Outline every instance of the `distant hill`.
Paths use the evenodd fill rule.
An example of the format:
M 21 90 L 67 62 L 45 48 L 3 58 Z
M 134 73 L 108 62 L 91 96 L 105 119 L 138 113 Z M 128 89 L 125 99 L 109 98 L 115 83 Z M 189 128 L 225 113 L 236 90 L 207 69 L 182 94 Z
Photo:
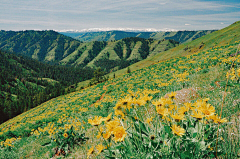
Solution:
M 84 42 L 97 41 L 109 41 L 120 40 L 124 38 L 131 37 L 138 37 L 147 39 L 150 38 L 157 40 L 167 39 L 171 39 L 179 42 L 180 43 L 188 42 L 198 38 L 202 36 L 206 35 L 215 31 L 216 30 L 204 30 L 200 31 L 183 31 L 163 32 L 133 32 L 117 31 L 113 31 L 93 32 L 61 32 L 61 34 L 77 39 Z
M 71 54 L 70 54 L 65 58 L 58 62 L 63 65 L 82 66 L 87 66 L 95 68 L 96 67 L 100 67 L 107 70 L 114 69 L 119 69 L 124 68 L 134 63 L 142 60 L 152 56 L 156 54 L 169 49 L 178 45 L 178 42 L 171 40 L 158 40 L 138 38 L 125 38 L 121 40 L 117 41 L 110 42 L 100 41 L 96 41 L 85 43 L 81 43 L 77 49 Z
M 20 31 L 16 32 L 12 31 L 0 31 L 0 49 L 13 52 L 14 53 L 22 54 L 42 62 L 50 63 L 55 64 L 85 67 L 87 66 L 93 68 L 100 67 L 106 71 L 104 72 L 108 72 L 113 69 L 114 70 L 120 69 L 128 66 L 134 63 L 152 56 L 161 52 L 169 49 L 178 45 L 178 42 L 171 40 L 167 40 L 163 39 L 161 40 L 145 39 L 137 37 L 125 38 L 121 40 L 109 42 L 103 41 L 81 42 L 72 38 L 58 33 L 54 31 Z
M 31 30 L 27 31 L 0 31 L 0 49 L 10 51 L 16 53 L 20 53 L 27 56 L 37 60 L 39 61 L 50 62 L 55 62 L 60 60 L 67 56 L 68 54 L 72 53 L 81 42 L 72 38 L 63 35 L 53 31 L 36 31 Z
M 187 42 L 178 46 L 165 51 L 150 57 L 144 60 L 138 62 L 131 65 L 131 70 L 135 70 L 143 68 L 154 64 L 160 61 L 163 61 L 169 59 L 188 55 L 205 50 L 213 48 L 220 45 L 220 46 L 229 44 L 239 40 L 240 25 L 240 21 L 238 21 L 227 27 L 217 31 L 215 31 L 212 33 L 201 37 L 190 42 Z M 127 71 L 123 69 L 116 72 L 116 75 L 124 74 Z

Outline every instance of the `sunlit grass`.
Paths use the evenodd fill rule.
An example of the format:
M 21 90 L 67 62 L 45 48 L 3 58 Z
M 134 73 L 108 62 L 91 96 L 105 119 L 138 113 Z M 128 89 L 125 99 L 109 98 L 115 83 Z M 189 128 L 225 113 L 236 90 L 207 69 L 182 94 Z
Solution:
M 156 130 L 168 131 L 172 134 L 171 138 L 166 138 L 167 144 L 172 145 L 168 142 L 177 136 L 177 140 L 185 136 L 189 130 L 183 126 L 188 121 L 195 121 L 192 112 L 185 116 L 185 120 L 179 126 L 185 129 L 185 133 L 175 135 L 172 133 L 173 123 L 173 117 L 166 113 L 168 122 L 163 122 L 166 119 L 159 118 L 159 114 L 154 103 L 162 98 L 167 98 L 167 94 L 173 92 L 178 92 L 175 103 L 176 107 L 184 105 L 180 101 L 186 100 L 192 103 L 209 97 L 209 102 L 215 109 L 215 113 L 220 115 L 223 96 L 225 93 L 226 99 L 223 105 L 223 112 L 222 117 L 232 124 L 226 124 L 221 128 L 225 133 L 221 133 L 222 141 L 218 145 L 221 150 L 223 158 L 230 158 L 238 156 L 239 134 L 239 106 L 240 92 L 238 71 L 240 67 L 240 55 L 237 55 L 234 68 L 236 77 L 231 79 L 233 72 L 230 76 L 228 87 L 226 92 L 224 91 L 227 79 L 226 75 L 234 59 L 233 55 L 236 51 L 240 41 L 236 41 L 226 45 L 220 45 L 205 51 L 195 53 L 187 56 L 175 58 L 157 63 L 148 67 L 130 73 L 94 86 L 53 99 L 0 125 L 0 130 L 1 154 L 7 158 L 17 158 L 29 156 L 26 158 L 45 158 L 53 157 L 55 153 L 53 149 L 62 147 L 67 154 L 68 157 L 85 158 L 88 151 L 93 145 L 95 147 L 100 144 L 106 144 L 103 138 L 96 139 L 99 129 L 89 124 L 88 119 L 98 116 L 106 117 L 111 113 L 116 114 L 116 105 L 121 101 L 127 100 L 126 97 L 131 97 L 133 104 L 128 107 L 133 112 L 123 112 L 124 116 L 119 112 L 117 118 L 123 118 L 121 125 L 126 129 L 127 135 L 125 138 L 130 140 L 130 146 L 135 142 L 139 142 L 137 146 L 144 157 L 147 153 L 146 148 L 141 147 L 138 138 L 131 138 L 129 131 L 136 131 L 136 130 L 127 129 L 139 120 L 149 128 L 149 136 L 153 135 L 160 137 Z M 89 156 L 98 158 L 104 158 L 111 152 L 107 150 L 97 155 L 97 151 Z M 210 147 L 206 154 L 200 155 L 214 154 L 215 148 L 215 142 L 212 142 Z M 90 139 L 80 143 L 77 138 L 83 134 Z M 117 142 L 113 141 L 109 149 L 114 148 L 118 144 L 124 142 L 119 139 Z M 3 144 L 11 138 L 18 139 L 9 145 Z M 77 140 L 69 144 L 67 140 L 71 136 Z M 172 148 L 164 150 L 178 154 L 177 150 Z M 180 94 L 186 89 L 190 90 L 186 95 L 182 96 Z M 153 97 L 149 100 L 143 101 L 147 97 Z M 105 93 L 104 97 L 99 101 L 103 93 Z M 161 128 L 166 123 L 166 129 Z M 155 149 L 151 149 L 152 154 Z M 202 153 L 199 149 L 197 153 Z M 63 136 L 66 132 L 68 135 Z M 59 143 L 55 142 L 60 139 Z M 135 105 L 142 105 L 138 107 Z

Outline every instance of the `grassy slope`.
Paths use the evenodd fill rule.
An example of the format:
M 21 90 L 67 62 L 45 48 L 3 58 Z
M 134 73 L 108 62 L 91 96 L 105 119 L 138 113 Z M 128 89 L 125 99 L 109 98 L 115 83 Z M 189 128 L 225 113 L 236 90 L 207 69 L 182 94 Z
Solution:
M 89 117 L 96 115 L 108 116 L 106 115 L 114 110 L 112 108 L 120 98 L 126 96 L 130 90 L 137 94 L 149 90 L 157 90 L 159 93 L 147 92 L 154 100 L 171 91 L 175 91 L 184 88 L 198 88 L 197 94 L 199 98 L 210 98 L 210 102 L 219 114 L 224 88 L 213 84 L 217 81 L 223 82 L 226 81 L 225 75 L 228 70 L 229 62 L 234 58 L 228 55 L 235 53 L 240 41 L 235 39 L 235 33 L 239 38 L 239 31 L 240 21 L 238 23 L 226 28 L 215 34 L 209 37 L 204 37 L 206 46 L 204 48 L 205 51 L 200 51 L 186 57 L 173 58 L 170 60 L 166 60 L 144 68 L 140 65 L 142 69 L 124 75 L 120 77 L 85 89 L 80 91 L 56 98 L 45 103 L 4 123 L 0 127 L 0 135 L 2 139 L 9 138 L 9 131 L 18 136 L 22 136 L 22 138 L 15 142 L 15 147 L 10 151 L 3 149 L 1 153 L 6 156 L 15 157 L 24 156 L 30 158 L 40 158 L 45 157 L 50 158 L 52 154 L 46 149 L 51 150 L 54 146 L 48 145 L 42 146 L 37 142 L 44 140 L 49 140 L 49 134 L 47 133 L 51 128 L 51 124 L 56 123 L 52 126 L 58 130 L 66 124 L 75 124 L 76 120 L 80 121 L 83 127 L 77 131 L 84 132 L 90 137 L 96 136 L 96 133 L 89 124 L 86 123 Z M 240 86 L 228 87 L 228 95 L 223 110 L 223 117 L 227 117 L 228 120 L 232 120 L 239 113 L 240 108 L 231 104 L 240 98 Z M 93 145 L 99 144 L 99 140 L 93 142 L 91 138 L 84 146 L 75 148 L 70 156 L 77 158 L 81 156 L 84 158 L 87 150 Z M 28 136 L 32 129 L 36 129 L 39 127 L 46 128 L 46 135 L 35 137 L 34 135 Z M 185 77 L 184 82 L 180 82 L 180 75 L 185 71 L 189 72 L 189 76 Z M 177 47 L 178 52 L 169 52 L 175 55 L 169 55 L 165 58 L 178 55 L 181 51 L 181 47 Z M 106 94 L 100 102 L 96 102 L 104 93 Z M 57 124 L 57 121 L 61 118 L 66 119 L 61 123 Z M 238 56 L 236 64 L 240 65 L 240 56 Z M 151 64 L 159 60 L 149 60 Z M 30 142 L 33 148 L 27 146 Z M 237 127 L 232 123 L 233 129 Z M 228 33 L 234 33 L 234 35 L 230 34 L 228 37 Z M 218 39 L 219 36 L 225 38 Z M 215 42 L 213 37 L 217 38 Z M 191 43 L 187 45 L 194 46 Z M 168 84 L 167 87 L 162 85 Z M 206 44 L 208 40 L 210 44 Z M 214 45 L 214 49 L 210 48 Z
M 89 53 L 93 48 L 94 46 L 94 42 L 82 43 L 75 51 L 68 55 L 58 63 L 62 65 L 68 64 L 69 65 L 77 66 L 79 65 L 92 67 L 96 67 L 94 63 L 95 62 L 102 59 L 115 60 L 131 60 L 136 59 L 137 61 L 142 60 L 142 58 L 140 54 L 139 55 L 140 47 L 142 44 L 141 40 L 143 40 L 143 39 L 134 39 L 129 38 L 127 42 L 124 42 L 124 39 L 122 40 L 111 42 L 107 42 L 107 44 L 103 49 L 98 52 L 96 52 L 96 56 L 92 57 Z M 149 52 L 149 56 L 151 56 L 160 52 L 171 48 L 174 47 L 174 41 L 168 41 L 170 40 L 162 41 L 157 40 L 153 42 L 156 45 L 153 47 L 150 46 L 154 44 L 149 44 L 149 46 L 151 49 Z M 125 45 L 121 45 L 123 52 L 122 51 L 123 56 L 120 56 L 116 54 L 115 48 L 118 43 L 124 43 Z M 128 43 L 129 42 L 131 47 L 131 51 L 130 55 L 126 56 L 127 48 L 125 43 Z M 144 39 L 144 40 L 148 42 L 149 41 Z M 134 42 L 135 40 L 139 42 Z M 49 56 L 49 60 L 50 58 L 52 56 Z M 138 54 L 137 56 L 135 55 Z
M 94 67 L 94 65 L 95 67 L 94 62 L 100 59 L 104 59 L 115 60 L 120 60 L 120 58 L 116 53 L 114 50 L 114 48 L 116 44 L 116 42 L 108 42 L 107 46 L 90 62 L 89 62 L 87 66 Z M 109 52 L 109 56 L 107 55 Z
M 177 57 L 189 55 L 197 52 L 206 50 L 218 45 L 224 45 L 235 41 L 239 39 L 238 33 L 240 32 L 240 22 L 236 22 L 236 23 L 218 31 L 216 31 L 210 34 L 206 35 L 191 42 L 186 43 L 182 44 L 179 46 L 163 52 L 161 52 L 144 60 L 143 60 L 132 65 L 130 67 L 132 71 L 140 69 L 154 64 L 159 61 L 163 61 L 169 59 Z M 109 74 L 110 77 L 112 77 L 114 73 L 115 73 L 116 76 L 120 76 L 126 73 L 126 69 L 123 69 Z M 88 81 L 84 81 L 79 83 L 80 88 L 81 87 L 85 87 L 90 82 Z M 187 46 L 191 48 L 187 50 L 186 51 L 184 50 Z M 203 41 L 204 45 L 200 48 L 199 47 L 203 44 L 201 44 Z
M 138 41 L 132 50 L 132 52 L 129 58 L 128 59 L 128 60 L 132 60 L 137 59 L 142 60 L 141 54 L 139 53 L 139 49 L 142 44 L 139 40 L 139 43 Z
M 183 44 L 177 47 L 164 52 L 162 52 L 155 56 L 134 64 L 132 69 L 135 70 L 134 68 L 142 68 L 148 65 L 150 65 L 156 62 L 160 61 L 181 56 L 185 56 L 196 52 L 205 50 L 218 45 L 224 45 L 235 41 L 239 39 L 239 36 L 237 36 L 240 30 L 240 22 L 237 22 L 237 23 L 223 29 L 204 36 L 195 40 L 194 41 Z M 184 50 L 187 46 L 191 48 L 187 50 L 186 51 Z M 204 43 L 203 47 L 199 48 L 202 42 Z

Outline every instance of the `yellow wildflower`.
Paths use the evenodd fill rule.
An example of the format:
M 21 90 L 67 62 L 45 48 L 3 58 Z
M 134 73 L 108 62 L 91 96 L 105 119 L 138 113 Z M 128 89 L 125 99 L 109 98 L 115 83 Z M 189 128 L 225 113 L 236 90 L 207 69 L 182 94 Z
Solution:
M 96 115 L 94 119 L 88 119 L 88 123 L 89 123 L 94 126 L 96 126 L 100 125 L 102 121 L 102 117 L 100 115 L 98 118 Z
M 109 122 L 111 119 L 112 113 L 111 113 L 106 117 L 101 120 L 104 121 Z
M 89 158 L 92 153 L 93 155 L 94 151 L 94 146 L 90 148 L 87 154 L 87 158 Z
M 161 100 L 164 100 L 165 104 L 172 104 L 173 102 L 171 99 L 173 98 L 164 98 Z
M 200 120 L 205 116 L 201 113 L 203 112 L 198 111 L 196 112 L 195 110 L 194 115 L 191 115 L 191 116 L 196 118 L 196 119 Z
M 103 134 L 103 138 L 105 139 L 109 139 L 111 135 L 111 132 L 107 130 L 105 134 Z
M 192 104 L 190 103 L 184 103 L 185 108 L 189 110 L 190 109 L 192 109 Z
M 150 138 L 152 140 L 154 140 L 156 138 L 155 135 L 150 135 L 149 139 Z
M 143 99 L 139 99 L 135 101 L 136 104 L 140 106 L 142 106 L 146 104 L 146 101 Z
M 118 142 L 124 141 L 124 137 L 125 138 L 127 134 L 125 130 L 122 126 L 120 126 L 116 127 L 113 131 L 114 137 L 115 142 L 120 141 Z
M 174 120 L 179 122 L 180 120 L 184 120 L 184 114 L 177 114 L 173 115 L 169 115 L 174 119 L 176 119 Z
M 149 125 L 151 121 L 152 123 L 153 117 L 150 118 L 147 118 L 146 121 Z
M 208 105 L 204 105 L 201 107 L 197 109 L 202 112 L 205 116 L 209 116 L 214 115 L 215 111 L 215 109 L 212 105 L 211 107 L 211 104 L 206 104 Z
M 101 132 L 98 132 L 98 135 L 96 136 L 98 140 L 101 136 Z
M 160 107 L 165 105 L 166 104 L 166 100 L 163 98 L 160 99 L 156 101 L 154 101 L 151 103 L 157 107 Z
M 104 148 L 105 150 L 105 147 L 101 144 L 102 145 L 97 145 L 96 148 L 98 151 L 97 155 L 101 153 Z
M 176 92 L 171 92 L 169 95 L 168 93 L 168 97 L 172 99 L 176 99 L 175 98 L 177 94 Z
M 118 101 L 115 107 L 112 107 L 116 110 L 121 110 L 122 108 L 127 109 L 125 108 L 130 108 L 132 103 L 132 97 L 128 96 L 125 98 L 123 98 Z
M 180 114 L 184 114 L 184 113 L 189 111 L 190 108 L 188 107 L 183 106 L 181 107 L 180 107 L 178 111 L 179 111 Z
M 168 109 L 163 107 L 156 107 L 157 112 L 158 114 L 163 116 L 167 116 L 169 113 Z
M 219 123 L 219 124 L 227 122 L 227 119 L 226 118 L 220 119 L 222 118 L 217 116 L 219 115 L 214 115 L 210 117 L 214 122 L 215 123 Z
M 207 98 L 203 99 L 203 102 L 207 103 L 209 99 L 210 98 Z
M 108 130 L 111 134 L 113 132 L 114 128 L 120 125 L 119 121 L 114 120 L 109 122 L 106 124 L 107 132 Z
M 149 102 L 153 97 L 146 95 L 143 97 L 142 98 L 145 102 Z
M 115 114 L 116 116 L 121 115 L 121 118 L 124 119 L 125 115 L 124 114 L 121 110 L 115 110 Z
M 175 125 L 174 124 L 171 128 L 174 134 L 179 135 L 177 136 L 182 136 L 185 132 L 185 130 L 179 126 Z
M 67 135 L 69 134 L 65 133 L 62 135 L 66 138 L 69 136 Z
M 237 71 L 237 74 L 240 78 L 240 67 Z

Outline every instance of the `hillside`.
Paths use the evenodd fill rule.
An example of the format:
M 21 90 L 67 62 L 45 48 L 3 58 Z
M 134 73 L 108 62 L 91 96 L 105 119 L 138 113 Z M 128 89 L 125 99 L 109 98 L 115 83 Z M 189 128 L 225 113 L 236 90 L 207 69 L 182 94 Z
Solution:
M 69 92 L 65 91 L 67 86 L 73 85 L 81 81 L 92 78 L 94 70 L 90 69 L 75 68 L 60 66 L 54 66 L 47 64 L 45 64 L 33 59 L 19 55 L 17 56 L 0 50 L 0 115 L 0 123 L 7 120 L 32 108 L 48 100 L 64 94 Z
M 131 70 L 135 70 L 143 68 L 154 64 L 160 61 L 163 61 L 169 59 L 188 55 L 209 49 L 214 48 L 212 47 L 224 45 L 240 40 L 238 35 L 240 30 L 240 26 L 239 22 L 235 22 L 235 23 L 227 27 L 204 36 L 194 40 L 195 41 L 185 43 L 180 45 L 179 46 L 160 53 L 155 56 L 150 57 L 146 59 L 131 65 Z M 123 69 L 116 72 L 114 73 L 118 76 L 119 75 L 125 74 L 126 70 L 127 69 Z M 113 76 L 113 74 L 109 74 L 109 76 Z
M 56 98 L 42 104 L 0 125 L 1 158 L 50 158 L 65 155 L 69 158 L 132 158 L 215 158 L 219 157 L 226 158 L 239 158 L 239 139 L 240 87 L 240 72 L 239 37 L 240 21 L 228 27 L 210 34 L 187 44 L 181 45 L 170 51 L 166 51 L 149 59 L 139 63 L 146 65 L 135 71 L 73 93 Z M 100 116 L 104 117 L 104 123 Z
M 30 57 L 39 61 L 48 62 L 56 62 L 62 59 L 68 55 L 68 54 L 72 53 L 81 42 L 78 41 L 66 36 L 56 33 L 58 32 L 50 31 L 37 31 L 29 30 L 27 31 L 0 31 L 0 49 L 3 50 L 9 51 L 15 53 L 20 53 L 26 56 Z
M 84 42 L 97 41 L 111 41 L 120 40 L 129 37 L 138 37 L 147 39 L 151 38 L 155 40 L 171 39 L 180 43 L 189 42 L 202 36 L 206 35 L 215 31 L 216 30 L 203 30 L 199 31 L 183 31 L 163 32 L 133 32 L 117 31 L 113 31 L 93 32 L 59 32 L 64 35 L 69 36 L 76 39 Z
M 112 42 L 96 41 L 87 43 L 83 43 L 71 54 L 70 54 L 65 58 L 58 63 L 64 65 L 79 66 L 99 67 L 108 71 L 112 69 L 116 70 L 124 68 L 134 63 L 142 60 L 152 56 L 158 53 L 169 49 L 178 45 L 178 43 L 174 41 L 170 40 L 156 40 L 137 38 L 126 38 L 121 40 Z
M 17 32 L 11 31 L 0 31 L 0 49 L 27 56 L 42 62 L 53 64 L 67 65 L 77 67 L 91 67 L 93 68 L 100 67 L 107 72 L 124 68 L 134 63 L 147 58 L 154 55 L 158 53 L 169 49 L 178 45 L 178 42 L 171 40 L 157 40 L 138 38 L 125 38 L 121 40 L 112 42 L 98 41 L 83 43 L 79 41 L 63 35 L 53 31 L 21 31 Z

